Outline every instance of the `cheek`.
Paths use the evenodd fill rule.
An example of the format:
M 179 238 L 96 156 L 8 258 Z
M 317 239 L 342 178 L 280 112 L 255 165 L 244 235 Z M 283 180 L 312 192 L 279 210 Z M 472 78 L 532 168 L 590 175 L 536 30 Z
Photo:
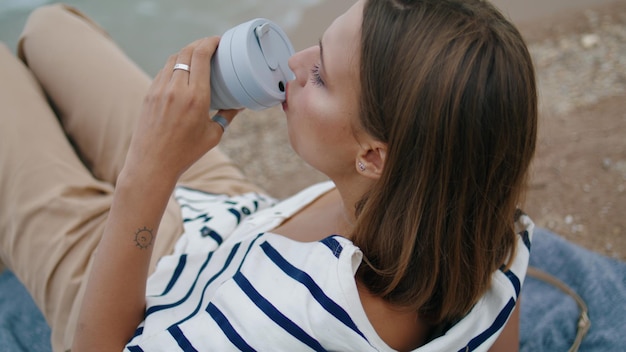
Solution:
M 342 116 L 338 114 L 339 109 L 333 105 L 333 100 L 329 98 L 320 97 L 320 94 L 314 94 L 318 92 L 312 92 L 314 93 L 303 96 L 301 108 L 298 112 L 298 124 L 303 128 L 301 132 L 310 138 L 314 138 L 321 143 L 327 143 L 331 142 L 335 135 L 343 131 L 344 129 Z M 319 88 L 315 88 L 311 90 L 316 90 Z
M 289 95 L 289 108 L 288 121 L 290 128 L 293 132 L 303 133 L 315 123 L 316 117 L 318 114 L 319 107 L 316 103 L 317 99 L 315 91 L 307 86 L 298 90 L 292 94 Z
M 306 155 L 313 153 L 316 146 L 318 137 L 324 129 L 324 125 L 320 120 L 319 113 L 320 115 L 319 107 L 312 103 L 312 98 L 301 96 L 297 103 L 290 105 L 290 114 L 288 117 L 288 129 L 290 141 L 293 148 L 300 156 L 306 159 Z
M 290 141 L 293 148 L 301 157 L 311 163 L 316 163 L 310 159 L 315 159 L 317 155 L 327 156 L 331 151 L 335 150 L 335 154 L 338 147 L 349 138 L 349 127 L 345 122 L 345 118 L 338 112 L 341 110 L 332 105 L 332 99 L 320 97 L 317 86 L 310 89 L 304 89 L 296 99 L 290 100 L 288 120 L 288 129 Z

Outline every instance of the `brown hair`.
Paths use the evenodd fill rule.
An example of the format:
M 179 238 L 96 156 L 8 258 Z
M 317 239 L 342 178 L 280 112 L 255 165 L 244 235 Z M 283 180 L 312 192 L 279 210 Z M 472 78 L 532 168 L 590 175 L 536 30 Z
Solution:
M 365 259 L 356 276 L 373 293 L 396 305 L 416 310 L 433 324 L 451 322 L 464 316 L 489 287 L 492 275 L 515 251 L 514 215 L 524 189 L 529 165 L 535 150 L 537 119 L 537 96 L 532 61 L 520 33 L 488 2 L 477 0 L 368 0 L 364 9 L 361 46 L 361 127 L 388 146 L 385 167 L 380 179 L 357 206 L 358 219 L 352 238 L 364 253 Z

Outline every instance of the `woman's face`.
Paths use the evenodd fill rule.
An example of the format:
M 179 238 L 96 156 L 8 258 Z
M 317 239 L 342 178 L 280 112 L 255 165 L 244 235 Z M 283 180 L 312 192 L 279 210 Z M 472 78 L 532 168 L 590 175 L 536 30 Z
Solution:
M 287 117 L 289 138 L 293 148 L 306 162 L 332 178 L 341 176 L 342 173 L 354 171 L 359 145 L 357 138 L 359 127 L 358 119 L 360 86 L 359 73 L 360 33 L 364 0 L 360 0 L 344 14 L 336 19 L 321 37 L 320 44 L 297 53 L 290 59 L 289 64 L 297 78 L 289 83 L 287 91 L 287 100 L 283 106 Z

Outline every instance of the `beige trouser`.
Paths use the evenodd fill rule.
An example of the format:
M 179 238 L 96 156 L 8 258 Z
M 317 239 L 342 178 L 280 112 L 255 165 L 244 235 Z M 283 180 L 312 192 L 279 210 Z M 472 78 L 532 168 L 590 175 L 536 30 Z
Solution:
M 22 61 L 16 59 L 4 45 L 0 42 L 0 258 L 26 286 L 52 329 L 52 344 L 55 351 L 67 350 L 71 345 L 78 311 L 93 252 L 99 241 L 112 199 L 116 178 L 123 165 L 135 121 L 151 79 L 131 62 L 99 27 L 75 9 L 61 4 L 39 8 L 30 16 L 18 45 L 18 54 Z M 261 190 L 246 180 L 238 169 L 219 150 L 212 150 L 182 176 L 180 184 L 209 192 L 234 194 Z M 181 210 L 171 198 L 160 227 L 151 268 L 158 258 L 169 253 L 182 230 Z

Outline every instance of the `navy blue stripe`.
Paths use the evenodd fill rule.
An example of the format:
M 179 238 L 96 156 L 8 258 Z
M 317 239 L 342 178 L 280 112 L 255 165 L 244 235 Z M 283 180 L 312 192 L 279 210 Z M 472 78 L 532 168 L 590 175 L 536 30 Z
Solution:
M 242 273 L 238 272 L 233 278 L 242 290 L 250 299 L 258 307 L 273 321 L 282 328 L 297 339 L 311 348 L 316 351 L 326 351 L 319 342 L 309 335 L 301 328 L 287 317 L 283 314 L 257 291 Z
M 173 287 L 182 273 L 183 270 L 186 264 L 187 258 L 187 254 L 185 254 L 180 256 L 179 261 L 175 270 L 168 284 L 163 292 L 158 296 L 163 296 L 169 293 L 169 292 Z
M 210 302 L 206 310 L 209 314 L 214 320 L 217 324 L 219 328 L 223 331 L 226 337 L 241 351 L 255 351 L 251 346 L 247 344 L 245 340 L 241 337 L 220 310 L 214 305 Z
M 468 345 L 460 350 L 458 352 L 465 351 L 473 351 L 482 344 L 504 326 L 507 320 L 515 306 L 515 302 L 512 297 L 505 306 L 500 312 L 491 326 L 482 333 L 469 341 Z
M 185 336 L 178 326 L 172 326 L 167 329 L 170 334 L 174 338 L 178 345 L 184 351 L 188 352 L 197 351 L 190 342 Z
M 205 261 L 198 272 L 195 279 L 187 293 L 184 297 L 177 301 L 173 303 L 164 305 L 159 305 L 153 306 L 147 309 L 145 315 L 146 317 L 158 311 L 171 308 L 179 305 L 186 301 L 193 291 L 198 282 L 199 277 L 206 267 L 211 258 L 212 258 L 213 252 L 210 252 Z
M 213 217 L 206 213 L 198 215 L 194 218 L 184 218 L 183 221 L 185 223 L 198 220 L 203 220 L 203 223 L 205 223 L 213 219 Z M 191 209 L 199 212 L 203 210 L 195 209 Z
M 195 207 L 190 204 L 186 203 L 181 203 L 180 206 L 181 209 L 186 208 L 190 209 L 195 212 L 202 212 L 203 210 L 203 209 Z M 184 219 L 183 222 L 187 222 L 193 219 Z
M 202 290 L 201 298 L 193 312 L 183 319 L 173 325 L 179 325 L 183 323 L 193 317 L 201 308 L 203 304 L 202 302 L 206 291 L 211 284 L 230 266 L 232 261 L 240 246 L 240 242 L 234 246 L 226 260 L 222 268 L 206 282 L 204 287 Z
M 335 257 L 339 258 L 343 248 L 339 242 L 331 236 L 319 241 L 324 244 L 329 248 L 330 248 L 333 253 Z
M 202 272 L 203 272 L 210 260 L 213 255 L 212 251 L 207 258 L 198 272 L 198 274 L 193 282 L 190 289 L 184 297 L 173 303 L 160 305 L 151 307 L 146 310 L 146 317 L 151 314 L 159 311 L 164 309 L 168 309 L 179 305 L 186 301 L 189 297 L 198 283 L 198 278 Z M 233 248 L 228 256 L 226 262 L 220 271 L 211 278 L 205 286 L 203 292 L 209 284 L 216 278 L 223 273 L 230 264 L 230 262 L 235 254 L 239 248 L 240 244 L 238 242 Z
M 227 210 L 234 215 L 237 219 L 237 224 L 239 224 L 241 220 L 241 213 L 235 209 L 231 208 Z
M 127 346 L 126 349 L 127 349 L 131 352 L 144 352 L 143 349 L 142 349 L 138 346 Z
M 206 289 L 207 291 L 209 285 L 226 270 L 226 268 L 230 266 L 235 254 L 237 250 L 241 244 L 239 242 L 230 253 L 224 266 L 219 273 L 214 276 L 208 281 L 203 289 L 202 293 L 201 298 L 193 312 L 183 319 L 176 323 L 177 326 L 188 320 L 192 318 L 201 308 L 203 304 L 203 299 L 205 295 Z M 260 234 L 251 242 L 246 251 L 237 270 L 238 273 L 241 269 L 241 266 L 245 260 L 251 248 L 255 242 L 262 234 Z
M 508 270 L 504 271 L 504 267 L 501 267 L 500 270 L 509 280 L 513 286 L 515 290 L 516 296 L 516 298 L 519 297 L 520 292 L 521 288 L 521 283 L 518 277 L 510 270 Z
M 135 332 L 133 336 L 129 341 L 129 342 L 131 341 L 138 336 L 142 335 L 144 330 L 144 328 L 142 327 L 138 327 Z
M 367 338 L 364 335 L 358 328 L 349 315 L 344 309 L 326 295 L 322 290 L 307 273 L 295 267 L 279 254 L 268 242 L 265 242 L 260 245 L 266 254 L 279 268 L 289 276 L 302 284 L 307 288 L 314 298 L 324 309 L 349 328 L 365 339 L 367 342 Z
M 241 269 L 251 249 L 256 242 L 260 237 L 264 235 L 264 233 L 259 233 L 256 238 L 252 241 L 251 242 L 246 251 L 246 252 L 243 257 L 237 270 L 237 272 L 241 271 Z
M 223 239 L 218 233 L 211 229 L 205 226 L 200 230 L 200 233 L 203 238 L 208 237 L 212 238 L 218 245 L 222 245 Z
M 531 247 L 531 244 L 529 236 L 529 232 L 525 230 L 520 233 L 520 235 L 522 238 L 523 242 L 529 251 L 530 251 Z

